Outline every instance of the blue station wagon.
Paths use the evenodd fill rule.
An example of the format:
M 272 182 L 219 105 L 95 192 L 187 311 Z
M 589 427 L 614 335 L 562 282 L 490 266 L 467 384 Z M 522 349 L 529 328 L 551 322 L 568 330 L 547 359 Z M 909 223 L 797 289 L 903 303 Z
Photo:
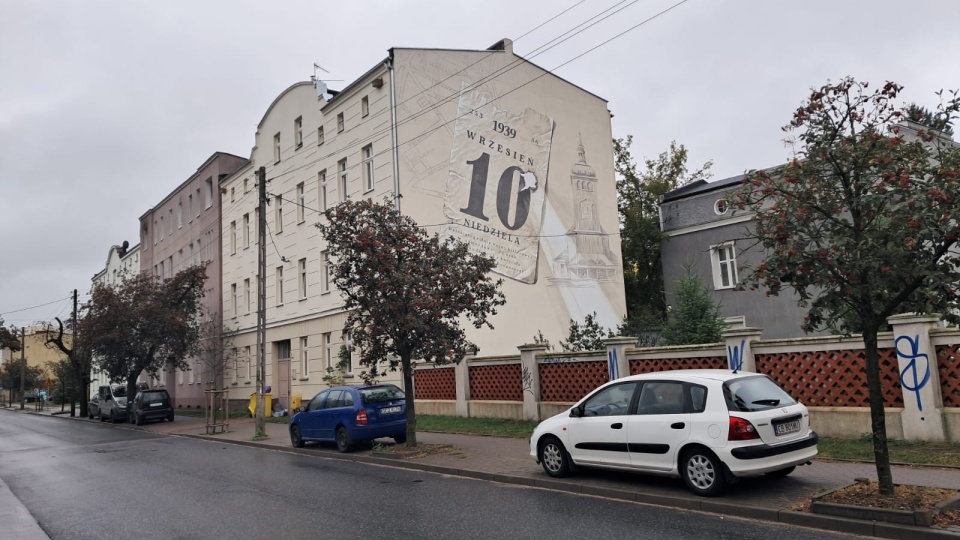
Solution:
M 355 443 L 368 442 L 378 438 L 393 438 L 398 444 L 406 441 L 406 422 L 405 393 L 392 383 L 368 386 L 339 386 L 324 390 L 311 399 L 303 410 L 292 417 L 289 426 L 292 447 L 303 447 L 305 441 L 335 442 L 339 451 L 348 452 Z

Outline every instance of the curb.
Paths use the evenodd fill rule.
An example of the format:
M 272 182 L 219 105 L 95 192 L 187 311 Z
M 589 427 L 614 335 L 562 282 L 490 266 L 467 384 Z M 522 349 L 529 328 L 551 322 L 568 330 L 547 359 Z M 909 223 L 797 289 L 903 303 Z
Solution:
M 788 510 L 738 505 L 713 499 L 676 496 L 652 495 L 640 492 L 590 486 L 553 479 L 530 478 L 406 461 L 399 459 L 359 455 L 326 453 L 319 454 L 309 449 L 267 445 L 260 442 L 223 439 L 214 436 L 179 433 L 156 433 L 160 435 L 181 437 L 223 444 L 230 444 L 266 450 L 279 451 L 324 459 L 331 459 L 460 477 L 611 499 L 682 510 L 689 510 L 747 519 L 759 520 L 864 536 L 897 540 L 917 540 L 960 539 L 960 534 L 943 529 L 912 526 L 870 521 Z M 55 416 L 39 413 L 29 413 L 37 415 L 79 420 L 84 418 Z M 148 432 L 131 425 L 122 427 Z

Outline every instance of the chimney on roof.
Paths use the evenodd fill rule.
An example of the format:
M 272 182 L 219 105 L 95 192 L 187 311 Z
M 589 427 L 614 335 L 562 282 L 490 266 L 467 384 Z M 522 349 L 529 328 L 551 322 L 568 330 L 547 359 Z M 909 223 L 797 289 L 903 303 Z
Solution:
M 487 50 L 494 51 L 504 51 L 508 53 L 513 54 L 512 40 L 508 38 L 504 38 L 488 48 Z

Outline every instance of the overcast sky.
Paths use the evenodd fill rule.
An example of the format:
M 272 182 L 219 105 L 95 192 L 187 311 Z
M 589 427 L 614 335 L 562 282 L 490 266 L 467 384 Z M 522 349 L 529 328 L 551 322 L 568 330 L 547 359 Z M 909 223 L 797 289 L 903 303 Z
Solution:
M 530 60 L 550 70 L 673 5 L 679 0 L 500 0 L 211 1 L 46 1 L 0 0 L 0 303 L 0 317 L 17 326 L 68 315 L 70 290 L 88 293 L 93 275 L 103 269 L 110 245 L 138 241 L 138 218 L 188 177 L 216 150 L 249 157 L 256 125 L 275 96 L 296 81 L 309 80 L 315 62 L 329 71 L 330 87 L 339 89 L 385 58 L 390 47 L 485 49 L 505 36 L 516 40 L 514 51 L 523 56 L 609 7 L 624 10 Z M 960 2 L 953 0 L 691 0 L 556 70 L 557 74 L 610 101 L 614 136 L 634 135 L 633 156 L 654 157 L 675 140 L 687 146 L 692 167 L 712 159 L 715 180 L 782 162 L 789 156 L 781 129 L 812 87 L 848 75 L 877 84 L 891 79 L 905 86 L 903 99 L 933 106 L 938 88 L 960 88 Z M 572 6 L 570 10 L 530 34 L 519 37 Z

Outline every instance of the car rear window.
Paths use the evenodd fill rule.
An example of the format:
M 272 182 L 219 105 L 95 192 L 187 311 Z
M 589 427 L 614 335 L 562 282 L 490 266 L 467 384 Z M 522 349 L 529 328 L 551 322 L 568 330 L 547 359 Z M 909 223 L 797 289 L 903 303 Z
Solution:
M 167 397 L 167 392 L 151 391 L 149 392 L 143 392 L 142 397 L 144 403 L 148 403 L 163 402 Z
M 122 386 L 112 388 L 113 392 L 112 392 L 114 397 L 126 397 L 126 387 Z
M 795 400 L 774 382 L 766 376 L 755 376 L 757 377 L 740 378 L 728 381 L 723 385 L 723 391 L 729 410 L 738 411 L 757 411 L 796 404 Z
M 377 387 L 360 388 L 359 391 L 363 403 L 368 404 L 386 402 L 405 398 L 405 394 L 399 387 L 393 386 L 375 386 Z

